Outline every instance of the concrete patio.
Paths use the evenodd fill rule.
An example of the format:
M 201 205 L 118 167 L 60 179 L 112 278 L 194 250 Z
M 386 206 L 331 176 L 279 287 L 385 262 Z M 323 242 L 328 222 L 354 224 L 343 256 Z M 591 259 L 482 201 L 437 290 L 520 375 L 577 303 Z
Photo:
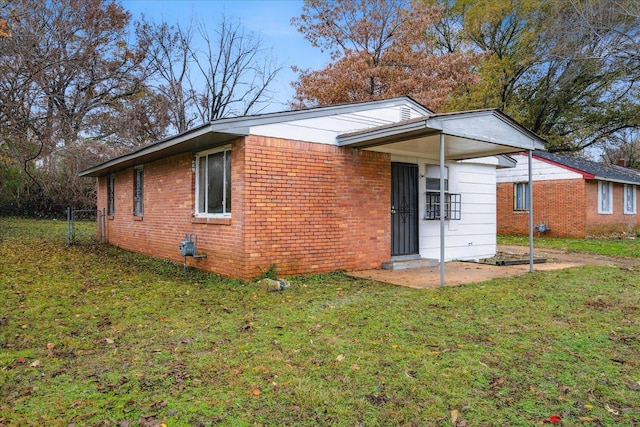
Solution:
M 500 266 L 471 262 L 454 262 L 446 262 L 446 286 L 453 286 L 527 274 L 529 270 L 529 264 Z M 420 289 L 438 288 L 440 284 L 439 266 L 401 270 L 369 270 L 348 273 L 354 277 L 369 279 L 396 285 Z M 567 253 L 563 251 L 554 249 L 534 249 L 535 257 L 545 258 L 547 262 L 534 264 L 534 271 L 546 271 L 557 270 L 586 265 L 629 265 L 636 266 L 640 265 L 640 260 L 633 260 L 578 253 Z M 528 247 L 516 246 L 498 246 L 498 252 L 511 254 L 519 256 L 523 259 L 528 258 Z

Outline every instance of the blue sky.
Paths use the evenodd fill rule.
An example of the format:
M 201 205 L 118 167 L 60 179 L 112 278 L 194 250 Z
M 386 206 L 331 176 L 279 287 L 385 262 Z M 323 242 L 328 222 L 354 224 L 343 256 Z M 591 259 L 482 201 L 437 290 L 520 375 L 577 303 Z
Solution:
M 122 6 L 133 14 L 133 19 L 138 20 L 143 13 L 149 21 L 159 22 L 164 21 L 170 24 L 180 23 L 188 24 L 192 16 L 205 22 L 211 22 L 211 30 L 215 29 L 223 12 L 227 17 L 240 20 L 246 31 L 258 34 L 262 37 L 264 47 L 272 48 L 276 58 L 284 67 L 272 89 L 277 92 L 274 106 L 262 112 L 279 111 L 289 109 L 287 101 L 291 100 L 294 92 L 289 83 L 297 78 L 290 68 L 293 64 L 303 69 L 319 69 L 324 67 L 329 60 L 329 55 L 312 46 L 289 22 L 292 17 L 299 16 L 302 10 L 303 1 L 293 0 L 121 0 Z

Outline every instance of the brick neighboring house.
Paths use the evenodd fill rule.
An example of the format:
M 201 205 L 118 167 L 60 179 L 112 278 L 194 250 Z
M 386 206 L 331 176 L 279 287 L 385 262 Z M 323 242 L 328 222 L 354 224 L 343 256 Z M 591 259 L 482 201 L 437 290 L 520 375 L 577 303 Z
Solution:
M 187 264 L 228 277 L 251 279 L 259 276 L 273 266 L 283 275 L 378 268 L 386 261 L 440 259 L 440 224 L 446 228 L 445 260 L 488 257 L 495 255 L 495 172 L 506 160 L 502 153 L 543 148 L 541 139 L 496 110 L 436 114 L 407 97 L 383 100 L 217 120 L 82 171 L 81 176 L 96 177 L 98 209 L 105 212 L 104 228 L 107 242 L 126 249 L 180 262 L 184 261 L 178 248 L 187 232 L 197 235 L 197 254 L 206 254 L 207 258 L 187 258 Z M 446 201 L 445 218 L 440 220 L 439 199 L 442 194 Z
M 605 165 L 590 161 L 542 151 L 533 151 L 532 156 L 533 201 L 534 225 L 544 224 L 550 230 L 544 231 L 545 235 L 557 237 L 582 238 L 588 236 L 640 229 L 640 220 L 637 203 L 640 184 L 640 172 L 620 165 Z M 528 188 L 528 157 L 526 153 L 510 155 L 518 164 L 515 168 L 499 170 L 497 176 L 498 234 L 528 234 L 528 210 L 526 199 Z

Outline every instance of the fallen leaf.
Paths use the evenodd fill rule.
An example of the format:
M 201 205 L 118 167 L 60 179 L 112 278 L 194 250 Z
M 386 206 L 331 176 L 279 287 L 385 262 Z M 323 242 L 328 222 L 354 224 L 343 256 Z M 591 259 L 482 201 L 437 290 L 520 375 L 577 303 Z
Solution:
M 549 422 L 552 423 L 561 423 L 562 421 L 562 420 L 559 416 L 555 415 L 553 415 L 549 417 Z
M 113 344 L 114 343 L 114 339 L 110 338 L 106 338 L 105 341 L 105 342 L 109 344 Z
M 343 354 L 339 354 L 336 358 L 336 361 L 340 362 L 344 360 L 345 360 L 345 356 Z
M 586 409 L 593 409 L 593 405 L 589 404 L 585 404 L 584 407 Z
M 451 411 L 451 421 L 453 425 L 455 425 L 457 421 L 459 415 L 459 411 L 455 409 Z
M 621 414 L 617 411 L 613 409 L 607 404 L 605 404 L 605 408 L 608 409 L 606 410 L 612 414 L 617 416 Z
M 38 360 L 36 360 L 30 364 L 30 367 L 37 367 L 41 366 L 41 362 Z

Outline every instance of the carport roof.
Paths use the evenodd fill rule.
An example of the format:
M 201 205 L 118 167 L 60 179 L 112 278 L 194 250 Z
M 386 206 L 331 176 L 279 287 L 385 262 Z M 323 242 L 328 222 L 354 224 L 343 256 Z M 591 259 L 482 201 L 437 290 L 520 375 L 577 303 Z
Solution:
M 493 109 L 429 115 L 406 121 L 341 135 L 337 139 L 340 146 L 387 152 L 397 154 L 414 155 L 418 153 L 438 159 L 439 154 L 440 134 L 445 136 L 445 160 L 458 160 L 512 153 L 524 150 L 544 150 L 544 140 L 498 110 Z

